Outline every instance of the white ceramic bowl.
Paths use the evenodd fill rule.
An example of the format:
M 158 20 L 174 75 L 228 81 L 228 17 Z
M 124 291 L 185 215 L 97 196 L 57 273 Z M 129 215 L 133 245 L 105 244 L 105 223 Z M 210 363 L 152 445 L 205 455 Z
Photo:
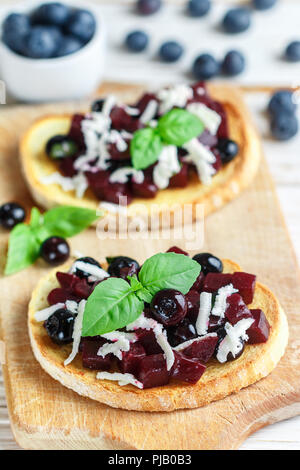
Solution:
M 100 83 L 103 75 L 106 49 L 105 30 L 104 21 L 96 6 L 85 1 L 81 3 L 75 0 L 61 0 L 75 7 L 89 9 L 94 15 L 97 23 L 95 35 L 88 44 L 79 51 L 65 57 L 49 59 L 32 59 L 20 56 L 9 49 L 4 43 L 0 40 L 0 75 L 5 84 L 7 91 L 19 100 L 38 102 L 80 99 L 92 93 Z M 28 12 L 43 2 L 35 0 L 18 3 L 18 4 L 0 9 L 0 20 L 1 24 L 7 15 L 12 12 Z

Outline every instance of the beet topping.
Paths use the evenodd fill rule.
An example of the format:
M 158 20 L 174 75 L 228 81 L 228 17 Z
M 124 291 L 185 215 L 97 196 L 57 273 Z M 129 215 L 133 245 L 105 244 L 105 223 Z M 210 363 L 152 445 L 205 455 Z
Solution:
M 144 113 L 149 114 L 149 103 L 157 102 L 157 106 L 149 116 L 149 120 L 155 123 L 161 116 L 160 107 L 162 103 L 155 93 L 145 93 L 136 103 L 129 107 L 124 105 L 115 105 L 111 107 L 107 127 L 104 132 L 96 118 L 104 115 L 106 100 L 102 99 L 95 101 L 91 108 L 91 112 L 85 115 L 81 114 L 73 114 L 70 129 L 67 135 L 51 137 L 46 146 L 49 151 L 50 142 L 58 138 L 71 143 L 76 151 L 64 153 L 64 158 L 57 159 L 56 163 L 63 176 L 72 178 L 80 172 L 84 174 L 87 179 L 89 187 L 98 199 L 119 205 L 119 197 L 127 197 L 127 204 L 131 203 L 133 198 L 155 198 L 158 188 L 153 177 L 153 169 L 157 163 L 143 170 L 144 176 L 144 182 L 138 183 L 129 177 L 127 182 L 110 183 L 110 177 L 113 172 L 123 166 L 132 166 L 130 144 L 135 132 L 148 126 Z M 212 164 L 217 173 L 227 161 L 220 149 L 224 147 L 221 143 L 229 140 L 226 112 L 221 104 L 210 97 L 203 82 L 192 85 L 193 97 L 186 102 L 185 108 L 192 103 L 201 103 L 218 113 L 221 117 L 221 123 L 215 136 L 207 129 L 198 137 L 199 141 L 215 154 L 216 161 Z M 193 164 L 184 162 L 182 157 L 188 153 L 182 148 L 178 147 L 178 156 L 181 166 L 180 172 L 170 177 L 168 188 L 183 188 L 188 186 L 190 177 L 195 171 Z M 76 166 L 77 159 L 91 153 L 92 157 L 87 167 Z M 97 165 L 99 158 L 103 155 L 105 151 L 105 158 L 104 165 Z M 90 120 L 93 124 L 87 131 L 86 124 Z M 98 138 L 98 145 L 95 145 L 94 140 Z M 99 140 L 105 134 L 103 142 Z M 81 126 L 84 120 L 86 125 Z
M 252 302 L 255 289 L 255 275 L 239 272 L 231 274 L 220 272 L 223 268 L 222 261 L 209 253 L 200 253 L 193 258 L 198 261 L 203 260 L 206 274 L 202 271 L 187 295 L 173 289 L 164 289 L 154 295 L 151 304 L 145 303 L 144 315 L 147 320 L 152 319 L 152 326 L 133 330 L 135 334 L 127 349 L 119 351 L 116 355 L 110 353 L 103 357 L 97 353 L 103 345 L 112 342 L 99 336 L 81 338 L 80 349 L 83 367 L 101 371 L 116 371 L 131 374 L 147 388 L 166 385 L 172 379 L 192 384 L 196 383 L 205 371 L 205 364 L 217 356 L 217 352 L 227 333 L 225 328 L 226 322 L 233 326 L 244 319 L 251 317 L 254 321 L 247 331 L 248 340 L 240 339 L 242 347 L 235 358 L 230 351 L 226 360 L 234 360 L 242 354 L 246 344 L 264 343 L 268 340 L 270 329 L 269 322 L 261 309 L 249 309 L 247 305 Z M 83 299 L 88 298 L 97 284 L 103 281 L 91 279 L 89 273 L 75 269 L 74 274 L 57 272 L 56 276 L 60 286 L 52 290 L 48 296 L 49 305 L 54 305 L 58 303 L 65 304 L 64 308 L 59 307 L 44 323 L 49 336 L 57 344 L 67 344 L 73 341 L 72 337 L 73 325 L 77 314 L 69 311 L 66 302 L 72 300 L 78 303 Z M 199 336 L 196 328 L 200 307 L 200 296 L 202 292 L 212 292 L 212 309 L 215 304 L 219 289 L 231 284 L 239 291 L 226 297 L 226 306 L 222 316 L 218 316 L 210 314 L 207 327 L 207 333 Z M 140 267 L 136 260 L 123 256 L 108 259 L 109 265 L 108 272 L 111 276 L 125 279 L 129 276 L 138 275 Z M 169 371 L 167 368 L 167 356 L 160 338 L 161 332 L 172 349 L 175 361 Z M 178 247 L 174 246 L 167 250 L 188 257 L 187 253 Z M 93 258 L 80 258 L 92 266 L 100 267 L 99 263 Z M 126 327 L 120 331 L 126 331 Z

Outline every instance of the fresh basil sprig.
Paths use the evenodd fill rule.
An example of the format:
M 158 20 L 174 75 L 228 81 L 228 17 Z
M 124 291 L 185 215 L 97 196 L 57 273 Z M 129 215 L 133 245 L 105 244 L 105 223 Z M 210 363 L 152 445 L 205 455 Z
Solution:
M 94 290 L 87 301 L 84 313 L 83 321 L 82 336 L 95 336 L 104 334 L 126 326 L 137 319 L 143 311 L 144 306 L 144 302 L 150 303 L 154 295 L 159 291 L 163 289 L 170 288 L 178 290 L 184 294 L 188 292 L 200 273 L 201 269 L 200 265 L 195 261 L 182 254 L 168 253 L 160 253 L 149 258 L 142 267 L 138 277 L 128 277 L 130 284 L 123 279 L 115 278 L 110 278 L 100 283 Z
M 198 117 L 184 109 L 174 108 L 164 115 L 159 119 L 156 128 L 150 127 L 136 131 L 130 144 L 130 152 L 133 167 L 138 170 L 142 170 L 154 164 L 158 159 L 164 144 L 173 145 L 180 147 L 193 138 L 198 136 L 204 131 L 204 126 Z
M 7 259 L 5 269 L 5 274 L 9 275 L 24 269 L 35 262 L 39 256 L 41 244 L 48 238 L 52 236 L 57 236 L 65 238 L 74 236 L 92 224 L 98 217 L 96 211 L 94 210 L 69 206 L 62 206 L 51 209 L 43 214 L 35 207 L 32 208 L 30 220 L 29 224 L 21 223 L 15 226 L 10 235 L 8 247 Z

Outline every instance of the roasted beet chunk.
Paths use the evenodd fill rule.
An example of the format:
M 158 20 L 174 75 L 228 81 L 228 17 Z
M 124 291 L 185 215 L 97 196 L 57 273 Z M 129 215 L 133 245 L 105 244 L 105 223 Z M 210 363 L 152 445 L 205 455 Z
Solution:
M 82 355 L 82 361 L 83 367 L 96 370 L 110 370 L 113 358 L 112 354 L 108 354 L 108 355 L 104 357 L 97 355 L 99 348 L 106 342 L 103 339 L 95 340 L 92 338 L 83 338 L 81 343 Z
M 84 137 L 82 132 L 81 125 L 82 122 L 85 118 L 85 116 L 81 114 L 77 114 L 73 115 L 70 129 L 69 133 L 69 137 L 70 137 L 75 140 L 80 147 L 84 147 Z
M 234 325 L 239 321 L 244 318 L 251 318 L 252 316 L 249 310 L 243 300 L 241 296 L 237 293 L 236 293 L 234 294 L 233 294 L 227 298 L 227 308 L 225 314 L 226 317 L 229 322 L 233 325 Z
M 56 275 L 57 279 L 60 284 L 61 287 L 64 288 L 68 288 L 72 289 L 77 280 L 77 277 L 74 275 L 69 273 L 61 272 L 57 272 Z
M 85 279 L 81 279 L 76 282 L 73 289 L 73 294 L 77 297 L 81 299 L 87 299 L 90 295 L 92 291 L 92 290 L 91 286 L 88 285 L 86 280 Z
M 205 278 L 204 280 L 203 287 L 203 291 L 212 293 L 218 291 L 220 288 L 232 283 L 232 274 L 210 273 L 208 273 Z
M 143 183 L 137 183 L 133 181 L 131 181 L 131 189 L 134 196 L 148 199 L 153 198 L 156 196 L 158 189 L 157 187 L 149 177 L 145 177 Z
M 162 350 L 158 343 L 157 343 L 155 335 L 153 331 L 151 330 L 140 329 L 135 331 L 136 336 L 137 335 L 139 342 L 143 347 L 145 350 L 147 355 L 153 355 L 162 353 Z
M 244 301 L 247 305 L 252 303 L 254 295 L 255 289 L 256 280 L 256 276 L 254 275 L 243 272 L 235 272 L 233 275 L 232 279 L 232 283 L 235 288 L 238 289 L 239 293 L 242 297 Z
M 195 282 L 191 288 L 191 290 L 196 290 L 194 291 L 201 292 L 203 289 L 203 284 L 205 277 L 204 273 L 202 272 L 201 271 Z
M 163 354 L 157 354 L 155 355 L 147 356 L 141 359 L 139 366 L 139 371 L 137 377 L 139 381 L 143 383 L 143 387 L 146 388 L 161 386 L 168 384 L 170 379 L 170 374 L 167 368 L 166 361 Z
M 180 351 L 184 355 L 192 358 L 196 358 L 200 361 L 205 363 L 209 361 L 210 358 L 214 355 L 215 349 L 219 340 L 217 334 L 213 334 L 215 335 L 210 335 L 200 338 L 192 343 L 191 345 Z
M 56 288 L 49 292 L 47 299 L 49 304 L 53 305 L 57 303 L 64 303 L 68 300 L 72 300 L 76 301 L 79 299 L 74 295 L 72 295 L 68 289 L 60 288 Z
M 186 187 L 188 183 L 188 166 L 186 163 L 182 163 L 181 169 L 180 172 L 176 174 L 172 177 L 171 178 L 169 182 L 169 187 Z
M 133 343 L 130 347 L 130 350 L 122 353 L 122 361 L 119 361 L 119 367 L 121 372 L 124 373 L 130 373 L 136 376 L 138 372 L 140 360 L 146 356 L 146 353 L 144 348 L 141 344 L 137 343 Z
M 199 313 L 200 303 L 200 293 L 194 290 L 190 290 L 185 296 L 187 304 L 187 317 L 191 322 L 195 323 L 197 319 Z
M 182 321 L 185 316 L 187 312 L 187 303 L 184 295 L 179 291 L 172 289 L 164 289 L 156 293 L 151 302 L 150 306 L 151 312 L 154 318 L 165 326 L 172 326 L 177 324 Z
M 254 322 L 247 331 L 247 335 L 249 336 L 248 344 L 264 343 L 268 340 L 270 331 L 270 325 L 263 311 L 259 309 L 250 310 L 252 317 L 255 321 Z
M 182 254 L 186 256 L 189 256 L 187 252 L 186 252 L 180 248 L 176 246 L 174 246 L 170 247 L 167 251 L 167 253 L 169 252 L 173 252 L 177 254 Z
M 174 352 L 175 357 L 175 361 L 171 371 L 173 377 L 181 381 L 193 384 L 197 383 L 200 378 L 204 372 L 206 368 L 203 364 L 201 364 L 199 360 L 188 358 L 178 352 Z

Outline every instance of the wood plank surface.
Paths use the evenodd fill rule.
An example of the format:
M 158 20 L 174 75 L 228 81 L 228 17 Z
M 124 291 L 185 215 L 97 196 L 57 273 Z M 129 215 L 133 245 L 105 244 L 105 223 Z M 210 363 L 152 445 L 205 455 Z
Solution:
M 0 307 L 2 326 L 2 336 L 6 346 L 6 363 L 3 367 L 11 422 L 15 436 L 22 447 L 49 449 L 65 448 L 158 449 L 226 449 L 237 448 L 249 434 L 267 424 L 299 414 L 300 376 L 300 365 L 299 342 L 300 326 L 298 312 L 300 305 L 299 275 L 295 258 L 278 205 L 273 185 L 266 165 L 263 161 L 254 185 L 229 205 L 206 219 L 204 245 L 198 247 L 198 251 L 209 250 L 219 256 L 231 258 L 241 264 L 246 271 L 253 272 L 277 294 L 289 318 L 291 336 L 288 351 L 273 373 L 258 383 L 226 399 L 196 410 L 182 410 L 172 413 L 143 413 L 115 410 L 77 395 L 53 380 L 43 371 L 33 357 L 29 343 L 26 325 L 27 304 L 36 282 L 47 269 L 41 262 L 26 271 L 9 278 L 1 279 L 1 294 Z M 0 126 L 2 136 L 0 144 L 0 167 L 4 183 L 0 191 L 1 200 L 14 199 L 22 200 L 30 206 L 32 202 L 25 188 L 16 159 L 17 139 L 32 118 L 51 110 L 47 107 L 38 108 L 17 107 L 1 113 Z M 185 247 L 184 240 L 134 240 L 98 240 L 92 229 L 71 239 L 72 249 L 101 258 L 107 255 L 126 254 L 142 260 L 158 251 L 164 250 L 175 243 Z M 8 235 L 3 231 L 0 235 L 1 254 Z

